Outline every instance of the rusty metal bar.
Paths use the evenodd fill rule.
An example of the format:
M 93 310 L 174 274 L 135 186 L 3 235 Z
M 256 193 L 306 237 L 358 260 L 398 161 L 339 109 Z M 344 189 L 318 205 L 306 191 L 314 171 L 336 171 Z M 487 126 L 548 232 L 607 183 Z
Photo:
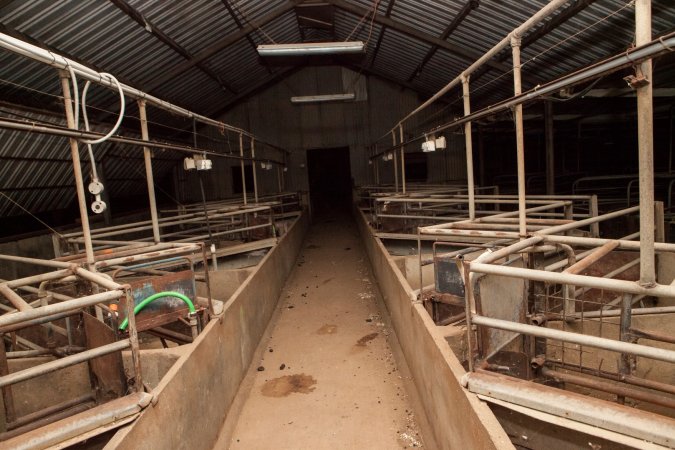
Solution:
M 14 399 L 11 386 L 6 386 L 1 388 L 5 415 L 5 421 L 8 422 L 15 420 L 16 416 L 14 401 Z M 9 370 L 6 351 L 5 349 L 4 336 L 0 334 L 0 378 L 9 375 Z
M 604 338 L 542 327 L 486 317 L 477 315 L 473 315 L 471 318 L 472 323 L 479 325 L 538 337 L 557 340 L 607 350 L 663 361 L 671 363 L 675 363 L 675 351 L 641 345 Z
M 617 248 L 620 244 L 616 241 L 611 241 L 593 250 L 589 255 L 578 261 L 573 265 L 564 270 L 565 273 L 575 274 L 579 274 L 608 254 Z
M 4 326 L 14 325 L 53 315 L 72 311 L 81 308 L 96 305 L 100 303 L 113 301 L 124 295 L 123 292 L 117 290 L 102 292 L 71 300 L 40 307 L 29 310 L 0 316 L 0 331 L 4 331 Z
M 242 182 L 242 186 L 243 204 L 247 206 L 247 196 L 246 183 L 244 157 L 244 150 L 243 135 L 241 132 L 239 135 L 240 157 L 240 163 Z
M 95 261 L 91 239 L 87 205 L 82 171 L 79 153 L 79 145 L 77 139 L 71 137 L 69 140 L 75 180 L 76 190 L 84 239 L 85 251 L 88 265 L 93 265 Z M 64 97 L 64 105 L 67 124 L 69 129 L 77 130 L 78 126 L 75 122 L 70 87 L 69 76 L 67 72 L 63 70 L 59 70 L 59 74 Z
M 637 106 L 639 165 L 640 217 L 640 284 L 647 286 L 656 283 L 655 266 L 654 233 L 654 189 L 653 134 L 652 73 L 652 60 L 648 59 L 637 66 L 638 77 L 642 76 L 645 80 L 636 80 Z M 651 0 L 635 0 L 635 42 L 637 47 L 651 42 L 652 36 L 651 24 L 652 20 L 651 7 Z
M 251 158 L 253 159 L 252 168 L 253 181 L 254 191 L 254 196 L 255 202 L 257 205 L 258 201 L 258 191 L 257 172 L 257 168 L 255 162 L 255 139 L 251 139 Z
M 632 334 L 634 336 L 638 338 L 643 338 L 656 341 L 669 343 L 671 344 L 675 344 L 675 336 L 670 335 L 650 330 L 646 330 L 630 327 L 630 323 L 628 330 L 628 334 Z
M 393 128 L 391 134 L 392 132 L 392 141 L 393 157 L 394 165 L 395 187 L 395 192 L 399 193 L 399 187 L 398 164 L 398 160 L 397 153 L 395 149 L 396 145 L 396 137 L 395 128 Z
M 0 387 L 9 386 L 24 381 L 61 369 L 112 353 L 126 349 L 130 346 L 129 340 L 122 340 L 62 358 L 51 361 L 43 364 L 19 371 L 0 377 Z
M 133 366 L 134 378 L 134 389 L 138 392 L 143 392 L 142 374 L 141 367 L 140 350 L 134 310 L 135 306 L 134 298 L 131 293 L 131 289 L 125 289 L 124 294 L 126 298 L 126 315 L 128 322 L 128 330 L 129 338 L 125 341 L 128 345 L 125 347 L 131 347 L 131 354 Z
M 470 120 L 465 125 L 465 144 L 466 160 L 467 182 L 469 213 L 469 219 L 471 220 L 475 219 L 475 197 L 474 176 L 473 159 L 472 136 L 472 124 Z M 463 95 L 463 100 L 464 114 L 469 115 L 471 111 L 469 81 L 469 77 L 462 74 L 461 83 L 462 81 Z
M 16 309 L 20 311 L 26 311 L 32 309 L 32 308 L 22 297 L 17 294 L 3 282 L 0 286 L 0 292 L 5 298 L 9 300 Z
M 639 390 L 625 386 L 619 386 L 600 380 L 569 373 L 562 372 L 544 367 L 541 370 L 541 374 L 547 377 L 560 381 L 620 396 L 632 398 L 641 401 L 670 408 L 675 408 L 675 400 L 661 395 Z
M 515 117 L 516 143 L 517 151 L 517 159 L 519 212 L 520 226 L 519 233 L 522 239 L 527 235 L 526 224 L 526 193 L 524 141 L 523 106 L 520 104 L 515 107 L 514 113 Z M 513 64 L 514 94 L 516 97 L 522 93 L 521 66 L 521 55 L 520 51 L 521 39 L 519 34 L 513 34 L 511 40 Z
M 88 393 L 63 402 L 20 417 L 12 421 L 8 421 L 7 426 L 7 430 L 13 430 L 29 424 L 35 421 L 73 407 L 80 404 L 95 400 L 93 393 Z

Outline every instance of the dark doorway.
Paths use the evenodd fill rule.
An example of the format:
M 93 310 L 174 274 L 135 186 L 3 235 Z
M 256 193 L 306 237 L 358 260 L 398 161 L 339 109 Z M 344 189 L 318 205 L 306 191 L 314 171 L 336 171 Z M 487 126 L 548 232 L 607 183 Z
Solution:
M 242 194 L 242 178 L 241 165 L 231 166 L 233 194 Z M 244 169 L 246 185 L 246 192 L 254 192 L 253 179 L 253 172 L 251 164 L 245 164 Z
M 405 153 L 405 172 L 407 181 L 426 182 L 428 176 L 427 153 L 418 152 L 414 153 Z
M 351 177 L 349 147 L 340 147 L 342 148 L 312 149 L 307 151 L 307 161 L 310 195 L 313 211 L 317 214 L 322 214 L 334 209 L 348 210 L 351 205 L 351 189 L 352 185 Z

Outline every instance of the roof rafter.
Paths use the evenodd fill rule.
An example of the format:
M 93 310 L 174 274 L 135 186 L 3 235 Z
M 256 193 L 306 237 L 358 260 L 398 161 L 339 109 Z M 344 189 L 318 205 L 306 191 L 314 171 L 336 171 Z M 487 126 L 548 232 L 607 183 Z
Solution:
M 472 61 L 478 60 L 482 55 L 466 48 L 446 41 L 435 36 L 430 35 L 413 27 L 380 14 L 375 13 L 373 17 L 375 22 L 388 27 L 413 38 L 431 45 L 435 45 L 457 55 L 470 59 Z M 345 0 L 325 0 L 338 8 L 361 17 L 372 13 L 368 9 L 353 5 Z M 510 65 L 494 61 L 488 61 L 487 65 L 502 72 L 508 72 L 513 69 Z
M 386 28 L 387 27 L 383 25 L 380 30 L 373 54 L 369 64 L 369 68 L 372 68 L 378 53 L 385 33 Z M 385 17 L 390 17 L 393 7 L 395 3 L 395 0 L 390 0 L 385 13 Z
M 555 29 L 556 28 L 582 11 L 589 6 L 598 0 L 580 0 L 551 18 L 545 23 L 528 34 L 523 37 L 521 44 L 521 50 L 532 44 Z M 484 66 L 477 70 L 472 76 L 472 80 L 475 81 L 486 73 L 488 68 Z M 502 62 L 506 60 L 511 56 L 510 52 L 506 51 L 502 54 L 497 56 L 495 60 Z
M 441 39 L 445 41 L 470 13 L 474 9 L 478 8 L 480 4 L 479 0 L 468 0 L 439 37 Z M 438 45 L 433 45 L 429 50 L 421 62 L 410 76 L 407 81 L 410 82 L 421 73 L 425 66 L 434 55 L 438 49 Z
M 243 29 L 243 25 L 237 16 L 234 10 L 230 4 L 228 0 L 221 0 L 227 10 L 237 26 L 240 30 Z M 245 36 L 245 38 L 249 43 L 255 52 L 257 53 L 257 46 L 251 37 L 250 33 Z M 263 62 L 263 64 L 270 75 L 272 72 L 268 65 Z M 244 19 L 248 21 L 244 16 Z
M 174 40 L 163 32 L 161 29 L 154 24 L 125 0 L 110 0 L 110 2 L 145 29 L 156 37 L 161 42 L 188 60 L 191 60 L 195 57 Z M 199 69 L 219 84 L 223 88 L 231 92 L 236 95 L 238 93 L 232 87 L 225 82 L 212 70 L 207 66 L 201 62 L 196 64 Z
M 291 10 L 297 5 L 305 0 L 287 0 L 286 3 L 256 21 L 252 21 L 238 31 L 226 37 L 220 41 L 207 47 L 192 57 L 193 58 L 178 65 L 172 70 L 164 73 L 146 86 L 146 90 L 150 91 L 154 90 L 168 81 L 185 72 L 196 65 L 243 38 L 258 28 L 270 22 Z

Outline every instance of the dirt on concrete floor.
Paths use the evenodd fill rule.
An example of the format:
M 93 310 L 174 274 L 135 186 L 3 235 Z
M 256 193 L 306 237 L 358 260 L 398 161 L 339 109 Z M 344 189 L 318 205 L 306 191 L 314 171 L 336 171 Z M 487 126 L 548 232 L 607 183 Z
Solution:
M 268 333 L 268 339 L 240 389 L 249 391 L 235 425 L 223 432 L 215 448 L 248 449 L 389 449 L 422 448 L 422 441 L 405 388 L 406 379 L 397 368 L 390 344 L 392 331 L 378 304 L 379 292 L 375 284 L 353 220 L 344 214 L 317 220 L 310 231 L 294 270 L 288 279 L 278 306 L 280 310 Z

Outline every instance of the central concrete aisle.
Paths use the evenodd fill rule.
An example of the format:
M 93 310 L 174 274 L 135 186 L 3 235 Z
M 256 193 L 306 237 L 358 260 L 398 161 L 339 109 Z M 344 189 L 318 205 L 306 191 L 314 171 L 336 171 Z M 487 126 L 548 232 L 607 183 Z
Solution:
M 254 364 L 240 389 L 238 421 L 227 420 L 215 449 L 391 449 L 421 447 L 421 440 L 404 385 L 408 381 L 397 368 L 390 343 L 394 338 L 388 322 L 380 309 L 381 302 L 353 219 L 345 214 L 317 219 L 311 228 L 295 268 L 286 283 L 279 304 L 280 310 L 269 329 Z

